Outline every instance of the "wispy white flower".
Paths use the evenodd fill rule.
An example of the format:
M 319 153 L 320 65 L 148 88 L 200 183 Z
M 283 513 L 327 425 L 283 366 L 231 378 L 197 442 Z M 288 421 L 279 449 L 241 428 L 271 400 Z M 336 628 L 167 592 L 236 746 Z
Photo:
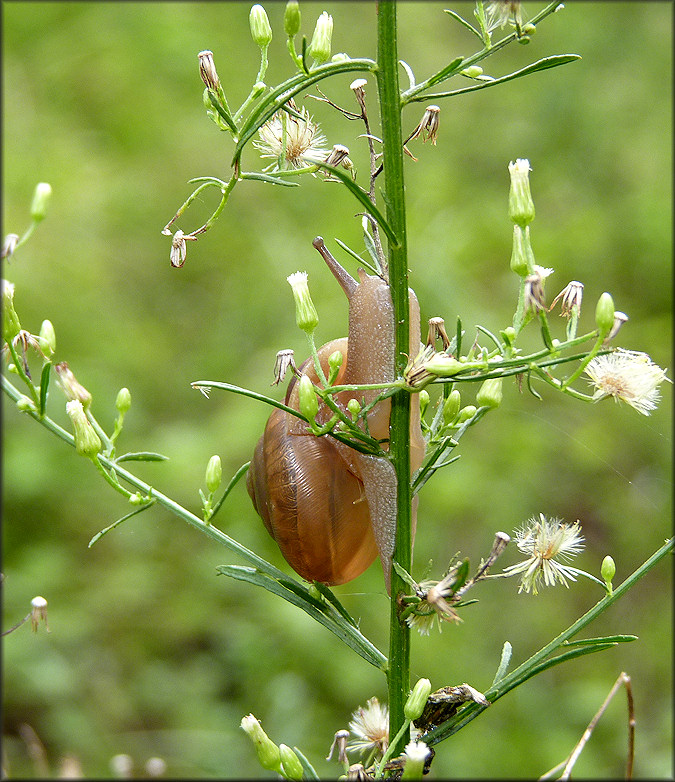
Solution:
M 452 590 L 457 578 L 456 569 L 452 569 L 445 578 L 440 581 L 422 581 L 419 585 L 419 591 L 424 596 L 421 602 L 415 606 L 415 611 L 405 619 L 408 626 L 415 629 L 422 635 L 429 635 L 435 621 L 441 631 L 441 620 L 448 621 L 461 622 L 461 618 L 445 598 L 452 594 Z
M 558 560 L 569 560 L 583 549 L 583 539 L 578 521 L 571 525 L 564 523 L 559 519 L 547 519 L 541 512 L 538 519 L 532 517 L 523 528 L 516 531 L 516 541 L 518 549 L 529 557 L 524 561 L 506 568 L 503 572 L 509 575 L 522 574 L 519 592 L 531 592 L 536 595 L 542 582 L 546 586 L 553 586 L 558 582 L 567 585 L 567 578 L 575 582 L 578 570 L 563 563 Z
M 253 141 L 254 146 L 261 151 L 261 158 L 273 158 L 276 162 L 267 169 L 279 170 L 285 168 L 300 168 L 316 161 L 324 161 L 331 150 L 325 148 L 326 140 L 319 130 L 319 126 L 313 122 L 308 110 L 304 108 L 299 110 L 291 99 L 287 105 L 295 114 L 280 110 L 266 123 L 259 129 L 260 141 Z M 299 113 L 300 117 L 294 115 Z
M 523 14 L 521 3 L 516 0 L 495 0 L 494 2 L 490 2 L 486 9 L 486 13 L 488 24 L 488 30 L 491 31 L 499 27 L 504 27 L 511 19 L 516 26 L 522 26 Z
M 643 415 L 649 415 L 661 399 L 658 387 L 665 379 L 672 383 L 666 376 L 666 372 L 653 362 L 647 354 L 642 352 L 617 349 L 612 353 L 599 356 L 591 360 L 585 370 L 596 389 L 592 399 L 597 400 L 610 396 L 627 403 Z
M 359 707 L 352 715 L 352 719 L 349 724 L 350 731 L 355 738 L 350 741 L 347 751 L 357 751 L 364 752 L 373 750 L 382 753 L 387 749 L 389 737 L 389 720 L 388 707 L 379 703 L 377 696 L 368 700 L 365 707 Z

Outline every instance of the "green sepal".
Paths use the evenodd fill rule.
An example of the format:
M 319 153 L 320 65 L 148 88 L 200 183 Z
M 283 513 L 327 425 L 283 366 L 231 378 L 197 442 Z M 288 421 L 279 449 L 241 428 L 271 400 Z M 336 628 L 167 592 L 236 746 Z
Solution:
M 130 452 L 121 455 L 114 460 L 115 462 L 132 461 L 155 461 L 153 462 L 169 460 L 169 457 L 153 452 Z
M 39 414 L 41 417 L 44 415 L 47 401 L 51 370 L 51 363 L 48 362 L 44 364 L 41 372 L 39 406 Z

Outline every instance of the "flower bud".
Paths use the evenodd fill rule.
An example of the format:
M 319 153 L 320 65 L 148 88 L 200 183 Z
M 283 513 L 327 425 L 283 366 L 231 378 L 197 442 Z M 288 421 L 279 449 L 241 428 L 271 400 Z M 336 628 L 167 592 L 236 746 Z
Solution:
M 527 276 L 532 268 L 534 257 L 530 243 L 529 232 L 529 226 L 524 229 L 516 223 L 514 226 L 512 252 L 510 263 L 510 269 L 522 277 Z
M 25 395 L 20 395 L 16 402 L 17 408 L 22 412 L 35 412 L 36 410 L 35 405 L 31 399 Z
M 125 415 L 131 407 L 131 396 L 128 388 L 124 387 L 119 390 L 117 395 L 115 405 L 117 410 L 120 415 Z
M 353 420 L 357 420 L 356 419 L 361 411 L 361 406 L 357 399 L 353 398 L 348 401 L 347 406 L 349 412 L 352 416 Z
M 429 405 L 430 399 L 428 392 L 425 390 L 419 391 L 420 418 L 423 418 Z
M 288 779 L 295 780 L 301 780 L 303 775 L 303 768 L 297 755 L 290 747 L 282 743 L 279 746 L 280 759 L 283 773 Z
M 253 742 L 255 746 L 259 761 L 263 768 L 279 772 L 281 770 L 280 753 L 279 748 L 269 738 L 254 715 L 251 714 L 241 720 L 241 727 Z
M 45 356 L 49 359 L 55 353 L 56 343 L 55 331 L 53 325 L 49 320 L 46 319 L 42 322 L 38 338 L 40 348 Z
M 298 0 L 290 0 L 286 5 L 284 17 L 284 29 L 289 38 L 294 37 L 299 31 L 301 23 L 301 15 Z
M 468 405 L 460 410 L 458 421 L 462 423 L 470 419 L 476 414 L 477 410 L 476 406 L 472 405 Z
M 2 301 L 3 323 L 3 330 L 2 335 L 5 342 L 9 343 L 17 336 L 21 329 L 20 321 L 14 307 L 13 300 L 15 287 L 11 282 L 2 279 Z
M 511 162 L 508 167 L 511 180 L 508 211 L 510 220 L 524 228 L 535 218 L 535 210 L 530 191 L 529 174 L 531 168 L 527 159 L 517 159 L 515 163 Z
M 313 385 L 310 379 L 307 375 L 303 375 L 300 379 L 298 388 L 299 398 L 299 408 L 301 413 L 307 418 L 310 423 L 313 423 L 318 412 L 318 402 L 316 393 Z
M 526 35 L 530 36 L 536 32 L 536 27 L 537 26 L 532 23 L 526 23 L 522 28 L 523 33 Z
M 406 719 L 413 721 L 419 718 L 424 710 L 431 690 L 431 684 L 429 679 L 425 678 L 421 678 L 416 683 L 404 706 L 404 712 Z
M 92 459 L 100 452 L 102 447 L 101 442 L 93 427 L 87 418 L 82 403 L 77 399 L 71 399 L 66 405 L 66 411 L 72 422 L 74 429 L 74 437 L 77 452 Z
M 444 377 L 450 377 L 465 368 L 463 363 L 449 356 L 437 354 L 424 364 L 424 369 L 431 374 Z
M 473 65 L 461 71 L 461 74 L 467 77 L 471 78 L 475 78 L 483 74 L 483 68 L 477 65 Z
M 65 361 L 54 366 L 59 384 L 64 392 L 68 400 L 76 400 L 80 402 L 86 410 L 91 403 L 92 397 L 90 392 L 79 383 Z
M 264 9 L 261 5 L 257 4 L 251 7 L 249 19 L 251 34 L 254 41 L 261 49 L 267 48 L 272 39 L 272 30 L 266 13 Z
M 602 561 L 601 570 L 601 575 L 611 595 L 612 590 L 612 581 L 616 572 L 615 562 L 611 556 L 607 555 Z
M 492 408 L 496 408 L 501 404 L 502 398 L 502 378 L 491 378 L 484 381 L 476 396 L 476 402 L 478 406 L 484 406 Z
M 443 422 L 447 425 L 453 422 L 457 417 L 460 411 L 461 397 L 459 390 L 454 389 L 448 396 L 443 405 Z
M 332 384 L 335 380 L 343 363 L 343 354 L 339 351 L 335 351 L 330 355 L 328 359 L 329 369 L 329 382 Z
M 351 59 L 346 52 L 339 52 L 331 57 L 331 62 L 335 63 L 342 62 L 346 62 Z
M 295 302 L 296 312 L 296 322 L 299 328 L 308 334 L 312 334 L 318 323 L 318 315 L 310 295 L 307 280 L 307 273 L 298 271 L 287 278 L 288 283 L 291 285 Z
M 222 476 L 222 467 L 221 460 L 219 455 L 213 455 L 210 459 L 207 465 L 205 477 L 205 480 L 207 488 L 211 494 L 215 493 L 221 484 Z
M 615 312 L 613 300 L 611 296 L 608 292 L 604 292 L 599 298 L 596 306 L 595 319 L 597 328 L 601 335 L 608 335 L 614 325 L 615 317 Z
M 324 11 L 317 20 L 313 36 L 308 51 L 309 54 L 318 65 L 325 62 L 331 57 L 331 43 L 333 27 L 333 19 L 328 13 Z
M 41 221 L 45 216 L 48 202 L 52 193 L 52 187 L 47 183 L 39 183 L 35 189 L 31 205 L 30 214 L 33 221 L 37 223 Z

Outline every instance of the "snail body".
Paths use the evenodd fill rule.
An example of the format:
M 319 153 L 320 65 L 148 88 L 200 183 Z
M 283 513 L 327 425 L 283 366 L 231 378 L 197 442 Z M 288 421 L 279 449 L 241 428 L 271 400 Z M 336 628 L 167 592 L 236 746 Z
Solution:
M 274 409 L 255 450 L 247 478 L 247 487 L 255 508 L 290 566 L 303 578 L 333 585 L 345 583 L 357 577 L 380 555 L 388 588 L 396 525 L 396 475 L 389 459 L 359 452 L 328 436 L 317 437 L 309 432 L 304 422 L 284 410 Z M 394 380 L 394 316 L 389 286 L 383 280 L 359 270 L 359 282 L 350 276 L 316 239 L 315 243 L 349 300 L 349 336 L 329 342 L 318 350 L 319 361 L 327 377 L 329 373 L 328 357 L 338 350 L 344 357 L 334 385 L 385 383 Z M 389 440 L 390 399 L 378 402 L 367 415 L 369 435 L 379 440 Z M 411 470 L 417 469 L 423 460 L 425 446 L 420 427 L 418 395 L 411 399 Z M 358 392 L 344 391 L 333 395 L 336 403 L 346 411 L 349 400 L 355 397 L 363 407 L 371 403 L 380 392 L 375 390 Z M 419 306 L 414 292 L 410 291 L 410 336 L 411 352 L 420 344 Z M 286 394 L 286 405 L 299 411 L 298 384 L 293 378 Z M 321 385 L 311 358 L 299 369 L 317 385 Z M 332 412 L 319 401 L 318 423 L 329 420 Z

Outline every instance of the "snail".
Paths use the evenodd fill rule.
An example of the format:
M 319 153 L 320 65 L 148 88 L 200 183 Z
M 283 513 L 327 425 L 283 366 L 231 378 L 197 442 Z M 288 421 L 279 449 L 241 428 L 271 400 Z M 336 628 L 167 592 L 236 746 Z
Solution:
M 336 586 L 358 577 L 380 554 L 388 590 L 395 538 L 397 481 L 393 466 L 387 458 L 362 453 L 329 436 L 318 437 L 308 432 L 305 422 L 282 409 L 274 409 L 255 450 L 247 478 L 247 487 L 255 508 L 289 565 L 303 578 Z M 320 237 L 313 242 L 346 294 L 349 304 L 349 337 L 330 341 L 317 351 L 326 377 L 329 373 L 328 356 L 340 350 L 344 358 L 334 385 L 381 383 L 394 381 L 394 317 L 390 289 L 386 282 L 359 269 L 358 283 L 330 254 Z M 419 396 L 414 394 L 411 400 L 411 471 L 420 467 L 426 449 L 420 426 Z M 379 440 L 388 441 L 391 399 L 379 401 L 367 415 L 369 434 Z M 357 392 L 344 391 L 334 394 L 335 402 L 346 411 L 349 400 L 355 397 L 363 407 L 371 403 L 379 393 L 376 389 Z M 410 293 L 410 338 L 411 352 L 420 345 L 419 303 L 412 289 Z M 293 377 L 286 395 L 286 404 L 299 411 L 298 384 Z M 308 359 L 298 371 L 320 385 L 312 359 Z M 320 401 L 317 422 L 324 423 L 332 414 Z M 413 509 L 413 533 L 416 513 L 416 500 Z

